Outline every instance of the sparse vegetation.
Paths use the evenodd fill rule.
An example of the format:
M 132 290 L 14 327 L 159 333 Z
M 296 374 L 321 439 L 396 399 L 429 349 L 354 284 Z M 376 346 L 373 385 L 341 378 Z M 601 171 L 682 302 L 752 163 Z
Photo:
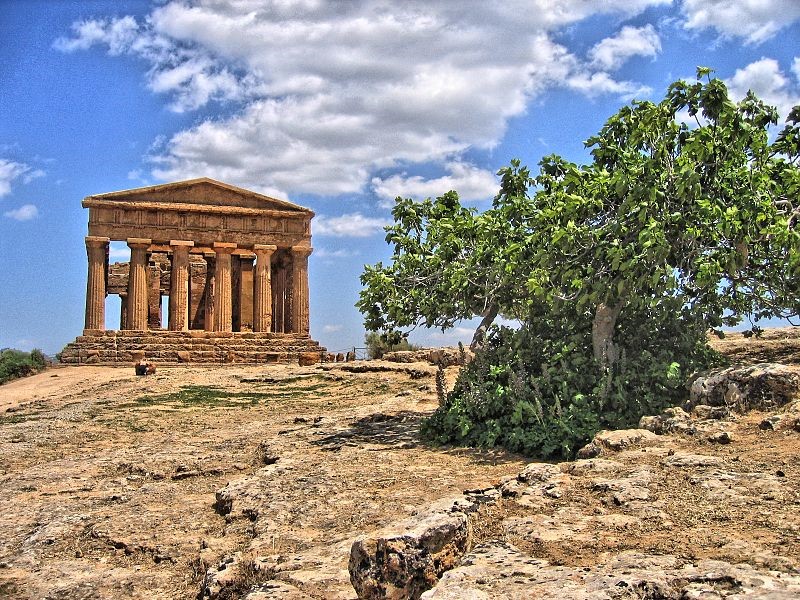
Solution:
M 139 406 L 180 404 L 184 407 L 202 406 L 209 407 L 245 407 L 264 402 L 276 401 L 299 398 L 309 395 L 316 397 L 321 397 L 325 395 L 326 382 L 315 382 L 297 386 L 285 385 L 266 391 L 249 390 L 236 392 L 215 387 L 198 385 L 182 386 L 179 391 L 156 395 L 144 395 L 136 398 L 135 405 Z M 292 382 L 298 382 L 300 378 L 295 378 Z M 120 409 L 129 405 L 119 405 Z
M 29 353 L 14 349 L 4 349 L 0 351 L 0 384 L 4 383 L 11 380 L 35 374 L 42 371 L 47 367 L 48 361 L 43 352 L 38 349 L 34 349 Z

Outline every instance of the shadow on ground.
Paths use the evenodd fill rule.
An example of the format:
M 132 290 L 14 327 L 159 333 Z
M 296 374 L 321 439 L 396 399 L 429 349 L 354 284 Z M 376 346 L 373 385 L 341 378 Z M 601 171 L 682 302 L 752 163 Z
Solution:
M 403 411 L 396 414 L 376 413 L 354 421 L 348 428 L 320 438 L 311 442 L 327 451 L 338 451 L 344 446 L 382 446 L 381 450 L 408 449 L 422 447 L 435 451 L 469 457 L 476 464 L 494 465 L 509 462 L 517 462 L 524 457 L 499 449 L 460 447 L 449 445 L 444 446 L 438 445 L 423 437 L 420 432 L 421 423 L 430 413 Z

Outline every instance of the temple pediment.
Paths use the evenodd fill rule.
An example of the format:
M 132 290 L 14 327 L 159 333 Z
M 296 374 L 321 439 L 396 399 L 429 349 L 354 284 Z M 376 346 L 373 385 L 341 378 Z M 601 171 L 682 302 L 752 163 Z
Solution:
M 241 248 L 266 243 L 286 247 L 310 245 L 310 222 L 314 215 L 313 211 L 295 204 L 207 178 L 190 180 L 88 196 L 83 200 L 82 205 L 89 210 L 89 235 L 121 240 L 136 237 L 151 239 L 155 243 L 163 244 L 173 240 L 191 240 L 195 242 L 195 252 L 216 242 L 235 243 Z
M 274 198 L 208 178 L 195 179 L 88 196 L 83 201 L 84 207 L 116 205 L 122 207 L 160 208 L 170 210 L 201 210 L 205 212 L 232 212 L 224 209 L 248 209 L 258 211 L 277 211 L 307 215 L 313 215 L 312 211 L 287 201 Z

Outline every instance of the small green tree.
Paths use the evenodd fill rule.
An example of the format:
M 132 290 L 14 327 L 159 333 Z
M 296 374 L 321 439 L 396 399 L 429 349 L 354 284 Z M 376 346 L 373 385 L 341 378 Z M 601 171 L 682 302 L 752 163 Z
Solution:
M 386 240 L 438 240 L 434 246 L 424 246 L 423 269 L 437 257 L 448 276 L 440 285 L 427 285 L 425 323 L 450 324 L 447 319 L 478 312 L 452 299 L 471 298 L 466 282 L 491 281 L 493 286 L 474 287 L 523 323 L 519 332 L 495 332 L 483 356 L 464 370 L 457 386 L 427 426 L 438 440 L 491 445 L 498 443 L 531 454 L 568 456 L 599 427 L 632 425 L 645 412 L 657 411 L 683 393 L 681 385 L 688 374 L 714 360 L 706 344 L 706 329 L 774 316 L 789 318 L 799 315 L 800 235 L 797 231 L 800 141 L 800 107 L 793 110 L 784 129 L 771 144 L 768 129 L 777 122 L 777 112 L 750 94 L 740 103 L 731 102 L 723 82 L 699 68 L 697 82 L 674 82 L 661 103 L 636 102 L 619 110 L 588 143 L 594 161 L 582 167 L 554 155 L 542 160 L 537 178 L 516 160 L 500 171 L 502 185 L 491 210 L 464 218 L 464 228 L 453 227 L 451 219 L 429 218 L 409 229 L 407 220 L 398 219 Z M 388 267 L 376 266 L 363 281 L 367 287 L 359 306 L 368 316 L 367 323 L 398 326 L 422 313 L 395 304 L 390 313 L 371 300 L 392 293 L 397 267 L 411 269 L 413 244 Z M 441 253 L 441 248 L 482 248 L 481 252 Z M 402 214 L 415 213 L 419 205 L 402 200 Z M 467 230 L 469 241 L 450 239 Z
M 396 335 L 383 335 L 376 332 L 367 332 L 365 336 L 365 342 L 367 347 L 368 357 L 373 360 L 382 358 L 386 353 L 396 351 L 402 351 L 417 350 L 418 346 L 413 345 L 408 342 L 407 338 Z

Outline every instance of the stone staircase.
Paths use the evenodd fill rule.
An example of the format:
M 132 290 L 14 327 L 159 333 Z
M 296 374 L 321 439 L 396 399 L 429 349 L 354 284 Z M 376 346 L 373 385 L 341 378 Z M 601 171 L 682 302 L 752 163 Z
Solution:
M 65 364 L 92 364 L 103 365 L 132 364 L 142 359 L 157 364 L 178 364 L 182 363 L 205 364 L 237 363 L 242 364 L 290 363 L 317 353 L 317 360 L 324 360 L 326 350 L 309 337 L 295 334 L 239 332 L 175 331 L 158 330 L 142 331 L 118 330 L 86 330 L 75 341 L 67 345 L 61 352 L 61 362 Z

